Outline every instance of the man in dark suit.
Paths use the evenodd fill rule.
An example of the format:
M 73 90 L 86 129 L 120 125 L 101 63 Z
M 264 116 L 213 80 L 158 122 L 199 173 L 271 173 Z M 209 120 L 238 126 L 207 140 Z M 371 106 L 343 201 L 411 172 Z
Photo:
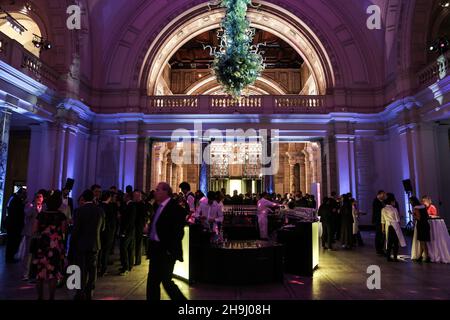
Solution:
M 184 228 L 186 215 L 186 211 L 180 206 L 176 200 L 172 199 L 172 190 L 167 183 L 162 182 L 158 184 L 155 193 L 155 198 L 157 206 L 155 213 L 151 221 L 149 239 L 150 239 L 148 256 L 150 260 L 149 270 L 147 284 L 147 300 L 160 300 L 160 284 L 162 283 L 167 293 L 172 300 L 181 301 L 186 300 L 183 294 L 172 280 L 174 266 L 176 261 L 183 261 L 182 243 L 182 239 L 184 235 Z
M 121 215 L 120 238 L 120 257 L 122 268 L 121 266 L 120 275 L 125 277 L 132 269 L 134 264 L 135 248 L 136 222 L 136 208 L 135 204 L 132 199 L 128 199 L 124 209 Z
M 330 203 L 330 198 L 325 197 L 321 206 L 319 207 L 318 214 L 320 217 L 320 221 L 322 224 L 323 229 L 322 238 L 322 246 L 324 249 L 333 250 L 332 243 L 333 245 L 333 236 L 334 236 L 332 216 L 332 207 Z
M 12 195 L 7 204 L 7 217 L 6 222 L 7 240 L 5 253 L 5 257 L 6 263 L 10 263 L 17 262 L 14 257 L 17 252 L 19 248 L 22 237 L 21 235 L 24 225 L 24 216 L 25 202 L 27 195 L 25 188 L 20 188 L 16 193 Z M 1 219 L 1 212 L 0 217 Z
M 377 194 L 376 198 L 374 199 L 372 207 L 373 207 L 372 211 L 373 213 L 372 218 L 372 222 L 375 227 L 375 243 L 376 253 L 380 255 L 384 255 L 384 244 L 385 238 L 382 231 L 381 216 L 381 212 L 384 206 L 384 201 L 386 197 L 386 193 L 381 189 Z
M 145 225 L 148 221 L 149 217 L 149 209 L 145 202 L 143 201 L 142 196 L 142 192 L 136 189 L 133 193 L 133 201 L 136 209 L 135 230 L 136 228 L 135 235 L 135 266 L 139 266 L 141 264 L 142 254 L 143 234 Z
M 117 208 L 116 204 L 111 202 L 112 200 L 112 195 L 110 191 L 103 191 L 101 199 L 102 203 L 101 202 L 100 207 L 105 211 L 105 227 L 101 235 L 101 248 L 99 262 L 99 274 L 102 278 L 106 273 L 109 262 L 109 258 L 112 247 L 114 242 L 115 232 L 117 225 Z
M 77 291 L 76 299 L 87 300 L 91 300 L 96 281 L 98 253 L 101 248 L 101 233 L 104 228 L 105 218 L 105 214 L 103 209 L 93 203 L 94 199 L 94 193 L 90 190 L 85 190 L 82 195 L 85 203 L 82 207 L 78 208 L 72 235 L 72 244 L 75 254 L 75 261 L 81 270 L 81 289 Z

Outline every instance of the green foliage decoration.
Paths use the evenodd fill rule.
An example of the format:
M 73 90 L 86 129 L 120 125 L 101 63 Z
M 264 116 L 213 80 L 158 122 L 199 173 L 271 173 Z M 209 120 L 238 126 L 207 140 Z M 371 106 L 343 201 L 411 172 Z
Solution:
M 212 68 L 218 81 L 223 87 L 224 91 L 235 98 L 239 98 L 247 87 L 253 84 L 261 74 L 265 67 L 263 58 L 258 46 L 262 44 L 252 45 L 255 33 L 254 29 L 250 27 L 250 22 L 246 17 L 248 5 L 252 5 L 251 0 L 221 0 L 220 6 L 226 8 L 226 14 L 221 24 L 221 30 L 218 34 L 220 45 L 218 49 L 209 47 L 214 58 Z

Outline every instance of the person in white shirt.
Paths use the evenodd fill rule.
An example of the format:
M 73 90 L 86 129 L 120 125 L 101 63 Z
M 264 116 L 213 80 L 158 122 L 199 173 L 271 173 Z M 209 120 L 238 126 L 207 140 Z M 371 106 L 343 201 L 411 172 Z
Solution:
M 179 186 L 182 192 L 184 197 L 184 202 L 185 200 L 189 208 L 190 214 L 191 215 L 193 215 L 194 214 L 196 209 L 195 206 L 195 196 L 191 191 L 191 187 L 189 183 L 187 182 L 182 182 Z
M 196 219 L 200 220 L 200 222 L 204 224 L 212 231 L 218 231 L 218 226 L 220 226 L 223 221 L 223 212 L 221 207 L 216 200 L 216 193 L 210 190 L 207 195 L 208 202 L 200 202 L 199 206 L 196 211 L 195 216 Z
M 386 206 L 382 209 L 381 213 L 381 217 L 382 231 L 386 237 L 387 256 L 387 260 L 396 262 L 398 261 L 397 257 L 399 248 L 399 243 L 401 247 L 405 247 L 406 243 L 400 226 L 400 217 L 398 212 L 396 208 L 394 207 L 395 203 L 395 199 L 389 196 L 386 201 Z M 391 258 L 391 251 L 393 250 L 394 259 Z
M 260 199 L 257 204 L 257 209 L 258 223 L 260 234 L 260 238 L 264 240 L 268 240 L 268 214 L 273 212 L 273 209 L 280 206 L 280 205 L 269 200 L 269 195 L 267 192 L 263 192 Z

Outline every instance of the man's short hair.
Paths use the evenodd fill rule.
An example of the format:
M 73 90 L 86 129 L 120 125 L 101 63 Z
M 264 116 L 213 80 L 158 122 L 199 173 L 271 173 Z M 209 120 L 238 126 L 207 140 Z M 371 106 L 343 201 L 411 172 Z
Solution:
M 90 202 L 94 200 L 94 194 L 92 190 L 86 189 L 88 190 L 86 190 L 82 193 L 82 197 L 86 202 Z
M 187 182 L 182 182 L 179 186 L 179 187 L 181 190 L 185 190 L 190 191 L 191 189 L 190 184 Z

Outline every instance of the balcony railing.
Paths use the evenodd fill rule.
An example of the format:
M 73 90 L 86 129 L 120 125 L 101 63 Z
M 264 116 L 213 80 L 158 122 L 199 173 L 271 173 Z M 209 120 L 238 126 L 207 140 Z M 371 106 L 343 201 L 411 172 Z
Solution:
M 59 78 L 59 74 L 54 70 L 43 62 L 37 57 L 28 51 L 19 43 L 0 32 L 0 59 L 34 79 L 53 88 L 57 87 L 57 82 Z
M 436 82 L 440 79 L 440 72 L 442 72 L 441 68 L 445 69 L 445 74 L 447 75 L 449 74 L 450 66 L 450 51 L 444 55 L 444 63 L 443 67 L 440 67 L 438 61 L 436 60 L 427 66 L 418 73 L 418 77 L 419 85 L 421 86 L 425 86 L 430 85 Z
M 234 99 L 228 96 L 183 96 L 178 95 L 174 96 L 148 96 L 146 113 L 155 114 L 185 114 L 189 113 L 198 114 L 262 114 L 267 113 L 271 114 L 302 113 L 326 113 L 331 111 L 327 102 L 327 96 L 301 96 L 295 95 L 273 96 L 268 95 L 250 96 L 245 96 L 239 99 Z

